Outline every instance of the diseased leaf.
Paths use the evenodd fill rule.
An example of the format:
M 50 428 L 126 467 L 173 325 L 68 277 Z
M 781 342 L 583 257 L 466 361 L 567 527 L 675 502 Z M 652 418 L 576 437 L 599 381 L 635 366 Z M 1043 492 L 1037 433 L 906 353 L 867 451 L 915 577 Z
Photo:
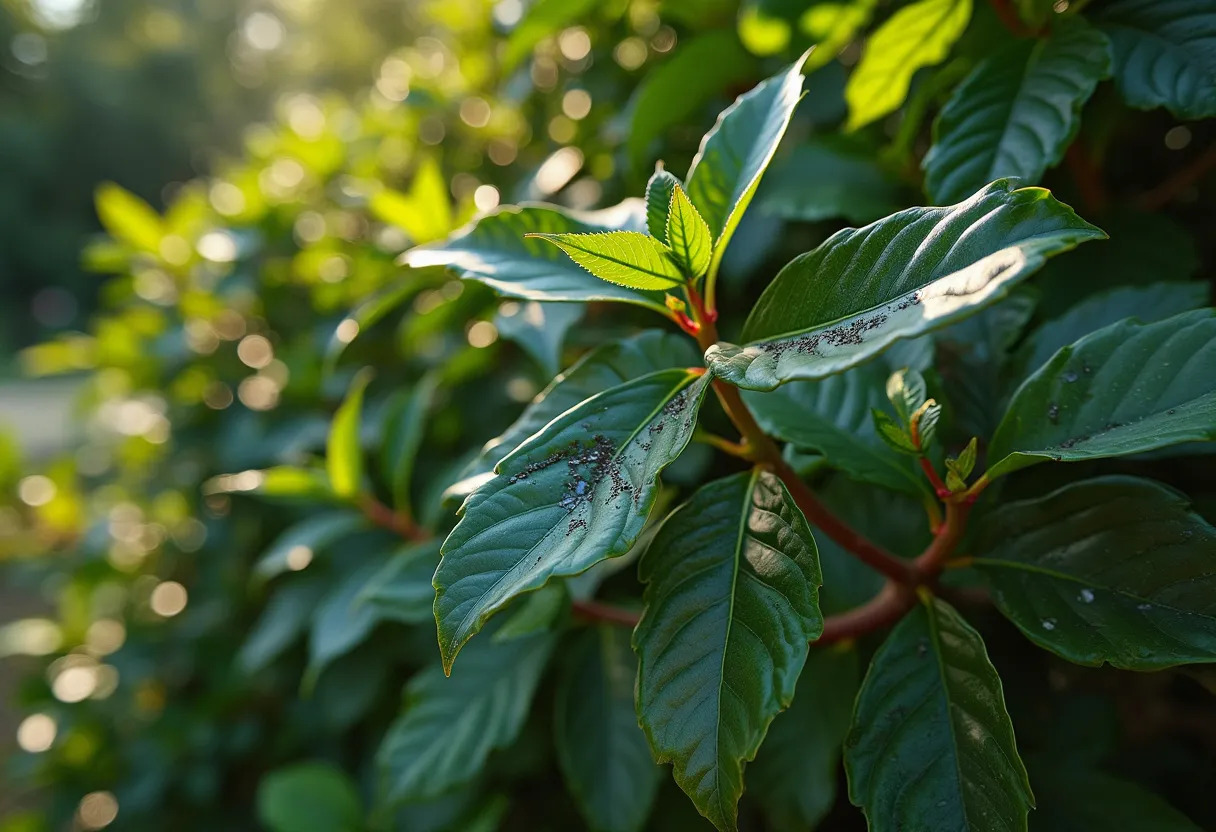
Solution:
M 874 656 L 857 701 L 852 728 L 844 746 L 851 801 L 864 810 L 872 832 L 906 829 L 1026 832 L 1028 811 L 1034 804 L 1025 769 L 1019 757 L 998 674 L 989 661 L 981 636 L 945 602 L 932 598 L 912 609 Z
M 906 97 L 912 77 L 918 69 L 941 62 L 967 26 L 972 10 L 972 0 L 917 0 L 898 10 L 869 37 L 860 61 L 850 77 L 844 91 L 849 107 L 849 117 L 846 129 L 855 130 L 884 116 L 898 108 Z
M 712 255 L 713 243 L 708 227 L 680 186 L 676 184 L 673 189 L 667 220 L 666 238 L 674 259 L 690 277 L 697 278 L 706 273 Z
M 1148 325 L 1129 320 L 1104 328 L 1061 350 L 1019 387 L 989 447 L 990 466 L 987 475 L 990 479 L 1045 460 L 1070 461 L 1128 455 L 1184 442 L 1216 439 L 1216 311 L 1204 308 Z
M 1123 669 L 1154 670 L 1180 664 L 1216 661 L 1216 529 L 1193 512 L 1186 496 L 1152 481 L 1113 475 L 1074 483 L 1040 498 L 1005 504 L 987 517 L 974 565 L 988 578 L 997 606 L 1035 643 L 1071 661 L 1087 665 L 1109 664 Z
M 648 181 L 645 193 L 647 229 L 650 235 L 664 244 L 668 244 L 667 233 L 668 213 L 674 191 L 679 185 L 679 179 L 664 169 L 661 161 Z
M 639 566 L 646 607 L 633 639 L 639 656 L 638 713 L 657 761 L 672 762 L 675 779 L 701 812 L 720 830 L 735 830 L 744 763 L 755 756 L 771 720 L 790 703 L 811 641 L 819 636 L 823 623 L 816 593 L 822 581 L 814 542 L 804 518 L 778 479 L 758 469 L 709 483 L 666 520 Z
M 603 625 L 580 634 L 570 652 L 558 685 L 554 733 L 559 762 L 565 782 L 592 832 L 636 832 L 645 824 L 661 780 L 662 770 L 652 762 L 645 736 L 639 727 L 633 699 L 638 663 L 631 649 L 629 632 L 621 628 Z
M 533 400 L 516 421 L 505 433 L 489 442 L 475 461 L 463 472 L 461 481 L 452 486 L 450 493 L 464 497 L 481 484 L 497 462 L 556 417 L 588 398 L 627 381 L 657 370 L 691 366 L 697 362 L 697 355 L 688 338 L 657 330 L 648 330 L 617 342 L 606 344 L 590 352 L 557 378 Z
M 1114 51 L 1115 82 L 1124 99 L 1130 106 L 1142 109 L 1164 107 L 1179 118 L 1196 119 L 1216 116 L 1216 11 L 1207 0 L 1115 0 L 1099 9 L 1094 21 L 1109 35 Z
M 675 288 L 683 283 L 683 275 L 670 253 L 659 241 L 641 232 L 617 231 L 585 234 L 530 234 L 529 236 L 545 240 L 557 246 L 575 262 L 600 279 L 625 287 L 642 290 L 663 290 Z
M 413 676 L 406 688 L 403 712 L 389 728 L 376 756 L 384 800 L 390 804 L 434 798 L 473 778 L 481 771 L 490 752 L 507 746 L 518 736 L 531 706 L 533 696 L 552 650 L 555 638 L 548 634 L 497 642 L 487 639 L 469 647 L 459 670 L 446 679 L 443 668 L 434 665 Z
M 518 595 L 540 588 L 552 577 L 577 575 L 603 559 L 623 555 L 640 533 L 658 495 L 658 473 L 678 456 L 689 440 L 710 375 L 681 369 L 654 372 L 601 393 L 564 412 L 496 465 L 497 476 L 479 488 L 464 502 L 462 519 L 444 543 L 442 560 L 435 577 L 435 609 L 444 664 L 449 670 L 457 652 L 491 616 Z
M 401 262 L 412 267 L 447 266 L 464 278 L 483 282 L 504 295 L 539 301 L 617 301 L 646 306 L 666 313 L 661 294 L 630 289 L 599 280 L 550 243 L 526 234 L 576 234 L 623 230 L 640 231 L 645 228 L 645 206 L 641 199 L 629 199 L 612 208 L 591 212 L 580 212 L 544 205 L 507 206 L 480 218 L 443 241 L 415 248 L 402 255 Z
M 540 589 L 523 596 L 513 607 L 510 613 L 495 632 L 493 638 L 498 641 L 550 631 L 563 620 L 564 614 L 569 610 L 570 594 L 564 581 L 556 581 L 547 584 Z
M 1111 66 L 1109 43 L 1100 31 L 1075 18 L 1057 24 L 1048 37 L 1014 41 L 980 63 L 955 90 L 933 126 L 934 144 L 923 159 L 926 192 L 937 205 L 959 201 L 990 181 L 1003 177 L 1018 177 L 1025 185 L 1037 184 L 1046 169 L 1058 163 L 1080 127 L 1080 108 L 1091 96 L 1099 81 L 1110 76 Z
M 907 209 L 863 228 L 841 230 L 811 252 L 799 256 L 784 267 L 754 307 L 742 334 L 753 343 L 743 347 L 720 343 L 707 351 L 705 359 L 718 376 L 747 389 L 768 390 L 793 379 L 819 379 L 863 362 L 900 339 L 919 335 L 967 316 L 1004 297 L 1019 281 L 1038 269 L 1049 257 L 1104 234 L 1040 188 L 1014 189 L 1011 182 L 1000 179 L 955 207 Z
M 754 762 L 747 767 L 747 784 L 777 832 L 804 832 L 817 827 L 834 805 L 843 741 L 849 729 L 853 706 L 860 683 L 860 671 L 856 649 L 815 648 L 810 652 L 798 682 L 795 698 L 789 708 L 774 719 Z
M 357 496 L 362 489 L 363 463 L 360 435 L 363 395 L 365 389 L 371 378 L 370 370 L 364 370 L 357 374 L 345 399 L 339 407 L 333 419 L 327 443 L 326 466 L 330 487 L 337 496 L 348 499 Z
M 709 273 L 712 281 L 732 236 L 749 204 L 787 128 L 802 94 L 804 53 L 786 72 L 766 80 L 738 98 L 734 103 L 720 114 L 715 125 L 705 136 L 686 178 L 686 190 L 689 198 L 707 224 L 714 241 Z M 711 61 L 722 61 L 723 56 L 712 56 Z

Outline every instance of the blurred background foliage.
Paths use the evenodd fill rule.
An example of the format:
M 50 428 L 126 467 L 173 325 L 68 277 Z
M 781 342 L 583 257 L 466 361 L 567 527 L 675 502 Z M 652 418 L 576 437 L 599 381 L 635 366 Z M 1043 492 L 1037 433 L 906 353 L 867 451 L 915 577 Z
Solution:
M 0 6 L 0 160 L 0 414 L 23 427 L 0 440 L 0 690 L 17 708 L 1 739 L 0 829 L 236 829 L 579 829 L 580 817 L 557 783 L 546 707 L 538 707 L 511 748 L 458 790 L 401 808 L 386 802 L 376 755 L 409 677 L 436 662 L 429 601 L 392 594 L 428 582 L 436 554 L 423 543 L 402 554 L 400 539 L 311 473 L 321 468 L 335 411 L 353 385 L 369 383 L 354 438 L 375 462 L 368 475 L 386 501 L 409 504 L 425 526 L 451 523 L 442 493 L 481 444 L 499 433 L 558 369 L 601 340 L 628 333 L 643 314 L 514 302 L 501 306 L 484 286 L 393 264 L 408 246 L 438 238 L 497 204 L 538 199 L 588 209 L 640 193 L 657 157 L 682 172 L 714 117 L 731 99 L 818 40 L 835 46 L 810 77 L 808 97 L 725 268 L 727 298 L 755 297 L 760 277 L 846 223 L 863 223 L 921 199 L 918 162 L 928 143 L 930 114 L 1001 29 L 995 13 L 981 3 L 952 61 L 917 74 L 907 105 L 863 130 L 844 134 L 846 76 L 860 55 L 857 29 L 900 5 L 873 1 L 839 43 L 832 3 L 803 0 L 5 0 Z M 1106 179 L 1097 185 L 1088 167 L 1049 171 L 1047 184 L 1111 232 L 1119 251 L 1080 251 L 1054 262 L 1039 285 L 1062 309 L 1098 286 L 1210 276 L 1216 203 L 1201 178 L 1159 200 L 1153 190 L 1213 144 L 1213 123 L 1181 124 L 1163 111 L 1130 112 L 1106 84 L 1088 105 L 1082 136 Z M 1179 740 L 1202 689 L 1182 685 L 1178 713 L 1149 712 L 1137 754 L 1171 753 L 1169 796 L 1192 811 L 1216 777 L 1208 746 Z M 1085 743 L 1119 745 L 1119 714 L 1087 705 L 1086 685 L 1106 690 L 1110 676 L 1014 656 L 1059 686 L 1086 672 L 1082 693 L 1051 707 L 1031 692 L 1026 705 L 1044 727 L 1062 719 Z M 649 829 L 705 828 L 666 781 Z M 1147 681 L 1125 686 L 1126 707 L 1155 706 L 1168 694 Z M 708 462 L 696 447 L 665 478 L 676 489 Z M 34 436 L 66 408 L 70 444 Z M 67 391 L 14 382 L 18 374 L 71 379 Z M 401 443 L 421 445 L 411 477 L 398 471 Z M 1026 740 L 1050 751 L 1059 733 L 1042 727 Z M 859 828 L 847 810 L 832 828 Z M 353 595 L 373 601 L 344 616 Z

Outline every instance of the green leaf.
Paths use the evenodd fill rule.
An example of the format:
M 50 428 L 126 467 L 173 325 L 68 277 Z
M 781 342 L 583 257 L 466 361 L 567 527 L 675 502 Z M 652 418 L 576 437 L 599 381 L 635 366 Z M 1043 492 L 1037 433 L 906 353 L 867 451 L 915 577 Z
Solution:
M 888 372 L 881 362 L 874 362 L 813 383 L 793 383 L 767 393 L 744 392 L 744 399 L 764 431 L 802 449 L 821 452 L 831 466 L 858 480 L 915 495 L 926 493 L 923 479 L 909 458 L 892 453 L 882 441 L 871 413 L 884 405 L 883 385 Z
M 249 632 L 236 657 L 237 666 L 244 672 L 252 674 L 266 667 L 292 645 L 304 632 L 316 606 L 329 586 L 321 579 L 311 576 L 293 581 L 287 580 L 274 594 Z
M 791 702 L 810 642 L 819 636 L 823 622 L 816 595 L 822 582 L 814 541 L 801 512 L 774 476 L 756 469 L 704 485 L 666 521 L 639 565 L 639 575 L 645 583 L 645 610 L 633 636 L 639 659 L 637 711 L 657 762 L 672 762 L 674 778 L 702 813 L 720 830 L 735 830 L 744 763 L 754 758 L 771 720 Z
M 755 60 L 740 44 L 734 31 L 712 30 L 683 42 L 670 58 L 649 72 L 633 97 L 632 116 L 625 148 L 633 170 L 644 170 L 653 144 L 671 128 L 686 122 L 715 97 L 734 86 L 746 83 L 754 78 Z
M 426 429 L 426 420 L 438 388 L 439 376 L 434 373 L 427 373 L 411 389 L 401 394 L 389 409 L 382 429 L 383 443 L 382 458 L 383 472 L 392 493 L 394 507 L 400 510 L 409 511 L 412 505 L 410 496 L 414 467 Z
M 705 274 L 712 256 L 713 242 L 708 227 L 679 184 L 674 184 L 667 219 L 666 238 L 674 259 L 683 269 L 687 275 L 695 279 Z
M 494 633 L 493 640 L 500 641 L 552 630 L 563 621 L 564 615 L 569 608 L 570 594 L 563 580 L 547 584 L 540 589 L 529 593 L 518 600 L 500 627 Z
M 656 239 L 641 232 L 616 231 L 584 234 L 533 234 L 527 235 L 554 243 L 575 262 L 600 279 L 625 287 L 642 290 L 664 290 L 679 287 L 683 282 L 683 275 L 667 248 Z
M 906 204 L 900 183 L 879 165 L 873 153 L 849 137 L 818 136 L 797 147 L 790 153 L 776 160 L 758 196 L 758 206 L 763 211 L 788 220 L 814 222 L 841 217 L 851 223 L 864 224 L 895 212 Z
M 900 423 L 909 424 L 913 414 L 920 410 L 928 398 L 926 384 L 923 376 L 916 370 L 904 368 L 894 372 L 888 377 L 885 388 L 887 397 L 894 408 Z
M 509 301 L 501 305 L 494 321 L 500 337 L 514 341 L 539 364 L 548 377 L 556 375 L 560 369 L 561 355 L 567 332 L 581 321 L 586 310 L 582 305 L 574 304 Z
M 638 724 L 634 706 L 634 690 L 638 663 L 631 649 L 629 632 L 619 627 L 600 626 L 582 633 L 571 649 L 557 688 L 554 735 L 559 763 L 566 785 L 592 832 L 637 832 L 645 824 L 661 780 L 662 770 L 652 762 L 646 739 Z
M 1046 170 L 1058 163 L 1079 129 L 1081 108 L 1093 93 L 1099 81 L 1110 76 L 1111 66 L 1109 43 L 1100 31 L 1076 17 L 1059 23 L 1048 37 L 1014 41 L 982 62 L 958 85 L 933 126 L 934 144 L 923 160 L 926 192 L 937 205 L 959 201 L 993 179 L 1018 176 L 1025 185 L 1037 184 Z
M 372 327 L 394 310 L 425 288 L 427 284 L 422 280 L 412 280 L 383 290 L 364 301 L 344 318 L 337 326 L 326 347 L 325 354 L 325 369 L 327 373 L 332 371 L 347 346 L 361 333 Z
M 1109 36 L 1114 52 L 1115 82 L 1124 99 L 1130 106 L 1141 109 L 1164 107 L 1179 118 L 1196 119 L 1216 116 L 1216 12 L 1207 0 L 1117 0 L 1103 6 L 1094 20 Z
M 289 571 L 298 571 L 310 564 L 316 553 L 357 531 L 367 528 L 368 524 L 363 515 L 346 509 L 315 514 L 290 527 L 276 538 L 257 561 L 253 573 L 256 579 L 265 581 Z
M 359 832 L 363 827 L 363 811 L 356 788 L 344 772 L 326 763 L 305 762 L 271 771 L 259 782 L 257 792 L 257 812 L 259 821 L 272 832 Z
M 659 370 L 696 364 L 697 356 L 688 337 L 656 330 L 648 330 L 625 339 L 604 345 L 588 353 L 542 391 L 505 433 L 489 442 L 478 457 L 462 474 L 462 479 L 448 490 L 454 495 L 465 496 L 482 483 L 498 462 L 553 419 L 588 398 L 632 379 Z
M 927 599 L 904 618 L 874 656 L 857 701 L 852 728 L 844 748 L 851 801 L 865 812 L 871 832 L 906 829 L 943 830 L 1027 830 L 1027 812 L 1034 802 L 1005 705 L 1000 677 L 989 661 L 981 636 L 954 609 L 939 599 Z
M 997 605 L 1033 642 L 1071 661 L 1087 665 L 1111 664 L 1122 669 L 1153 670 L 1180 664 L 1216 661 L 1216 580 L 1212 569 L 1216 530 L 1193 511 L 1185 495 L 1150 481 L 1120 475 L 1073 483 L 1043 497 L 1006 504 L 987 517 L 975 564 L 988 578 Z
M 1016 8 L 1021 19 L 1032 29 L 1041 29 L 1053 15 L 1057 0 L 1013 0 L 1013 4 Z
M 713 238 L 713 255 L 708 268 L 709 282 L 713 281 L 731 238 L 749 205 L 793 115 L 794 110 L 802 95 L 804 55 L 781 74 L 767 79 L 739 98 L 720 114 L 715 125 L 704 137 L 685 180 L 688 197 L 707 224 Z M 707 63 L 719 62 L 727 59 L 722 55 L 714 55 Z
M 96 210 L 101 223 L 114 238 L 138 250 L 159 255 L 160 246 L 165 233 L 161 218 L 151 206 L 135 195 L 114 183 L 106 182 L 98 187 L 95 197 Z
M 578 212 L 546 205 L 507 206 L 480 218 L 441 242 L 412 249 L 401 256 L 401 262 L 412 267 L 447 266 L 464 278 L 483 282 L 504 295 L 539 301 L 617 301 L 645 306 L 667 314 L 661 294 L 639 291 L 598 280 L 552 244 L 528 234 L 575 234 L 625 230 L 641 231 L 645 226 L 645 206 L 641 199 L 629 199 L 611 208 L 593 212 Z
M 345 654 L 366 640 L 379 620 L 376 607 L 359 604 L 359 596 L 368 583 L 383 568 L 383 560 L 377 559 L 360 564 L 342 575 L 314 609 L 309 640 L 309 661 L 303 681 L 304 690 L 311 690 L 321 673 L 332 661 Z
M 462 519 L 444 542 L 442 560 L 435 577 L 435 609 L 441 650 L 447 669 L 464 643 L 480 630 L 485 621 L 518 595 L 540 588 L 552 577 L 577 575 L 603 559 L 625 554 L 640 533 L 659 493 L 658 475 L 688 444 L 711 375 L 680 369 L 655 372 L 600 393 L 561 414 L 496 465 L 497 476 L 479 488 L 464 502 Z
M 337 496 L 332 489 L 328 475 L 321 470 L 291 466 L 277 466 L 262 470 L 251 470 L 216 476 L 205 482 L 202 488 L 204 495 L 223 493 L 243 493 L 252 494 L 274 501 L 310 504 L 318 502 L 338 502 Z
M 345 399 L 336 412 L 331 425 L 327 443 L 326 467 L 330 486 L 334 494 L 342 498 L 355 498 L 362 490 L 363 463 L 360 433 L 364 390 L 371 379 L 371 369 L 366 369 L 355 376 Z
M 532 699 L 554 644 L 553 636 L 543 635 L 497 642 L 488 639 L 470 646 L 459 670 L 446 679 L 442 667 L 432 666 L 415 675 L 406 686 L 404 710 L 388 729 L 376 757 L 385 801 L 391 803 L 430 799 L 472 779 L 481 771 L 491 751 L 505 747 L 516 739 L 531 708 Z
M 870 412 L 879 437 L 891 448 L 899 452 L 914 455 L 919 455 L 918 449 L 907 430 L 884 411 L 875 409 Z
M 899 9 L 870 36 L 858 65 L 848 80 L 844 94 L 849 107 L 848 131 L 858 129 L 896 110 L 906 98 L 912 77 L 918 69 L 941 62 L 964 31 L 970 18 L 972 7 L 972 0 L 918 0 Z
M 766 390 L 793 379 L 819 379 L 863 362 L 900 339 L 919 335 L 970 315 L 999 300 L 1050 257 L 1103 234 L 1041 188 L 1013 189 L 1011 182 L 1001 179 L 954 207 L 908 209 L 860 229 L 843 229 L 814 250 L 789 262 L 761 296 L 744 327 L 744 338 L 754 341 L 746 347 L 717 344 L 706 353 L 706 361 L 720 377 L 744 388 Z
M 1160 797 L 1135 783 L 1094 770 L 1052 761 L 1038 764 L 1031 758 L 1031 777 L 1039 804 L 1033 814 L 1032 829 L 1036 832 L 1137 832 L 1201 832 L 1201 828 Z
M 748 789 L 756 798 L 776 832 L 801 832 L 816 828 L 835 804 L 842 745 L 849 728 L 854 702 L 860 683 L 860 671 L 856 649 L 817 648 L 810 651 L 790 707 L 774 719 L 754 762 L 747 767 Z
M 439 560 L 440 539 L 404 545 L 384 563 L 380 569 L 372 574 L 359 590 L 354 600 L 354 607 L 364 606 L 370 609 L 377 620 L 391 620 L 409 624 L 429 623 L 433 618 L 434 589 L 432 579 Z
M 408 194 L 403 194 L 388 188 L 381 188 L 370 197 L 368 207 L 371 214 L 384 222 L 398 227 L 406 231 L 414 243 L 427 243 L 446 236 L 452 228 L 453 218 L 448 184 L 435 157 L 425 157 L 417 169 Z
M 808 74 L 834 60 L 843 48 L 847 46 L 869 22 L 878 0 L 841 0 L 837 2 L 816 2 L 804 11 L 798 21 L 799 29 L 813 40 L 817 46 L 809 55 L 803 71 Z
M 1044 323 L 1029 335 L 1016 357 L 1022 377 L 1047 362 L 1060 349 L 1092 332 L 1133 316 L 1146 324 L 1206 306 L 1209 298 L 1209 286 L 1200 282 L 1181 282 L 1118 287 L 1092 296 Z
M 667 233 L 668 213 L 674 191 L 680 186 L 678 178 L 664 169 L 662 162 L 658 162 L 654 172 L 648 181 L 645 193 L 647 224 L 647 230 L 650 235 L 664 244 L 668 243 Z
M 1207 309 L 1184 313 L 1149 325 L 1130 320 L 1106 327 L 1063 349 L 1019 387 L 990 445 L 988 477 L 993 478 L 1045 460 L 1070 461 L 1134 454 L 1188 441 L 1216 439 L 1216 311 Z

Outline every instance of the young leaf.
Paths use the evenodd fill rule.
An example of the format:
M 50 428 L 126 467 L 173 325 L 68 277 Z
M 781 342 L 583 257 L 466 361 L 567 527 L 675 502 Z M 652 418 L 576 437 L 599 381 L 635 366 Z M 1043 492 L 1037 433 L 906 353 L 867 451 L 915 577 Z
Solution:
M 909 424 L 913 413 L 917 412 L 927 400 L 927 390 L 924 378 L 918 371 L 907 368 L 903 368 L 893 373 L 888 377 L 886 385 L 886 395 L 894 408 L 900 423 Z
M 968 444 L 956 459 L 948 457 L 945 461 L 945 466 L 947 470 L 946 485 L 952 491 L 957 492 L 964 491 L 967 486 L 967 481 L 973 471 L 977 458 L 977 437 L 972 437 Z
M 165 232 L 161 218 L 152 207 L 137 196 L 115 184 L 107 182 L 100 185 L 95 195 L 96 211 L 103 226 L 114 238 L 136 249 L 158 255 Z
M 680 186 L 676 184 L 673 189 L 667 217 L 666 238 L 674 259 L 690 278 L 698 278 L 705 274 L 712 255 L 713 243 L 709 229 Z
M 854 702 L 860 683 L 860 672 L 857 653 L 854 649 L 817 648 L 810 651 L 798 683 L 795 697 L 789 708 L 774 719 L 754 762 L 747 767 L 748 792 L 754 795 L 777 832 L 803 832 L 817 827 L 835 803 L 842 743 L 848 731 Z
M 765 431 L 802 449 L 817 451 L 825 456 L 829 464 L 855 479 L 914 495 L 925 494 L 924 479 L 908 458 L 892 454 L 883 442 L 871 413 L 884 405 L 883 384 L 888 372 L 879 362 L 873 362 L 815 383 L 793 383 L 766 393 L 744 392 L 744 399 Z
M 497 476 L 474 492 L 462 507 L 463 517 L 444 543 L 442 560 L 435 576 L 435 610 L 445 667 L 450 669 L 457 652 L 481 628 L 484 622 L 518 595 L 540 588 L 552 577 L 576 575 L 603 559 L 624 554 L 640 533 L 658 495 L 658 473 L 679 455 L 692 435 L 699 405 L 710 380 L 709 374 L 675 369 L 655 372 L 601 393 L 560 415 L 496 465 Z
M 1005 296 L 1012 287 L 1043 265 L 1047 258 L 1104 234 L 1040 188 L 1015 189 L 1008 180 L 999 180 L 955 207 L 908 209 L 860 229 L 842 229 L 816 249 L 789 262 L 760 297 L 744 328 L 744 338 L 755 340 L 745 348 L 719 343 L 706 353 L 706 360 L 719 376 L 746 389 L 768 390 L 790 380 L 822 378 L 863 362 L 900 339 L 922 334 L 974 313 Z
M 919 455 L 919 450 L 906 429 L 884 411 L 873 409 L 871 415 L 879 437 L 890 447 L 898 452 L 914 455 Z
M 1216 530 L 1192 511 L 1186 496 L 1150 481 L 1130 477 L 1112 476 L 1074 483 L 1040 498 L 1006 504 L 989 516 L 975 564 L 989 579 L 997 605 L 1033 642 L 1073 662 L 1088 665 L 1110 664 L 1123 669 L 1152 670 L 1187 663 L 1216 661 L 1216 578 L 1212 570 L 1212 555 L 1216 550 Z
M 558 759 L 563 777 L 590 830 L 597 832 L 637 832 L 645 824 L 661 780 L 662 770 L 652 762 L 646 739 L 639 726 L 633 700 L 638 663 L 631 649 L 628 631 L 618 627 L 602 626 L 581 633 L 567 657 L 568 661 L 558 683 L 554 733 Z
M 713 238 L 713 254 L 708 268 L 711 282 L 731 238 L 749 204 L 788 126 L 802 93 L 804 55 L 785 72 L 763 82 L 741 96 L 719 116 L 717 123 L 705 136 L 686 178 L 686 189 L 689 198 L 707 224 Z M 716 55 L 711 61 L 722 60 Z
M 1080 127 L 1080 110 L 1100 81 L 1110 75 L 1111 64 L 1109 44 L 1104 34 L 1076 17 L 1059 23 L 1048 37 L 1014 41 L 980 63 L 953 93 L 933 126 L 934 144 L 923 160 L 926 192 L 936 204 L 947 204 L 964 198 L 988 182 L 1001 177 L 1019 177 L 1024 184 L 1036 185 L 1046 169 L 1058 163 Z
M 385 802 L 393 803 L 434 798 L 478 775 L 491 751 L 504 747 L 516 739 L 530 709 L 533 696 L 553 646 L 554 637 L 548 634 L 497 642 L 487 639 L 470 647 L 460 669 L 447 679 L 442 668 L 434 665 L 415 675 L 406 686 L 404 711 L 389 728 L 376 756 Z
M 934 399 L 927 399 L 910 418 L 909 427 L 910 434 L 915 437 L 918 449 L 922 452 L 932 444 L 935 437 L 936 427 L 941 414 L 941 407 Z
M 683 274 L 665 246 L 654 238 L 640 232 L 618 231 L 587 234 L 534 234 L 528 235 L 554 243 L 575 262 L 600 279 L 629 288 L 644 290 L 663 290 L 677 287 L 683 283 Z
M 1069 461 L 1127 455 L 1190 441 L 1216 439 L 1216 311 L 1208 309 L 1185 313 L 1150 325 L 1128 320 L 1102 329 L 1061 350 L 1018 389 L 990 445 L 988 476 L 993 478 L 1045 460 Z
M 356 497 L 362 488 L 363 468 L 362 448 L 360 438 L 363 396 L 365 388 L 371 379 L 370 369 L 357 374 L 345 399 L 336 412 L 331 425 L 327 446 L 326 466 L 330 487 L 337 496 L 348 499 Z
M 1125 101 L 1132 107 L 1150 109 L 1163 106 L 1179 118 L 1198 119 L 1216 115 L 1216 12 L 1208 0 L 1116 0 L 1103 6 L 1096 16 L 1096 23 L 1109 35 L 1114 51 L 1115 82 Z
M 496 464 L 530 436 L 537 432 L 553 419 L 588 398 L 632 379 L 658 370 L 691 366 L 698 358 L 687 337 L 656 330 L 649 330 L 613 343 L 606 344 L 588 353 L 541 392 L 507 431 L 488 443 L 476 460 L 462 474 L 462 479 L 448 490 L 454 495 L 464 497 L 484 480 Z
M 1000 678 L 991 664 L 979 634 L 945 602 L 931 598 L 908 614 L 876 653 L 862 686 L 844 753 L 851 801 L 864 810 L 872 832 L 906 829 L 945 830 L 1025 830 L 1033 799 L 1006 708 Z
M 675 780 L 704 815 L 722 832 L 735 829 L 744 762 L 754 758 L 771 720 L 790 703 L 811 641 L 819 636 L 823 622 L 817 599 L 821 576 L 814 543 L 805 520 L 778 479 L 758 469 L 709 483 L 667 519 L 639 565 L 646 607 L 633 639 L 639 657 L 638 714 L 657 761 L 672 762 Z
M 817 3 L 805 9 L 798 22 L 799 29 L 817 44 L 805 62 L 804 73 L 809 74 L 833 61 L 839 54 L 869 22 L 878 0 L 842 0 L 838 2 Z
M 972 0 L 918 0 L 899 9 L 870 36 L 860 61 L 847 83 L 845 94 L 849 107 L 848 130 L 855 130 L 884 116 L 898 108 L 906 97 L 912 76 L 918 69 L 941 62 L 967 26 L 972 11 Z
M 648 181 L 645 192 L 647 229 L 650 235 L 664 244 L 668 244 L 667 231 L 669 209 L 674 191 L 680 186 L 678 178 L 663 168 L 662 162 L 658 162 L 654 172 Z
M 394 407 L 390 408 L 383 429 L 383 470 L 391 488 L 394 507 L 408 511 L 411 506 L 410 490 L 412 483 L 414 466 L 422 441 L 426 425 L 426 418 L 432 404 L 439 382 L 439 375 L 427 374 L 407 393 L 399 398 Z
M 661 294 L 632 289 L 598 280 L 552 244 L 527 234 L 582 234 L 623 230 L 640 231 L 645 228 L 645 205 L 641 199 L 629 199 L 611 208 L 593 212 L 580 212 L 543 205 L 507 206 L 480 218 L 443 241 L 415 248 L 402 255 L 401 262 L 412 267 L 445 266 L 455 270 L 462 278 L 479 280 L 505 295 L 539 301 L 619 301 L 648 307 L 666 314 Z
M 271 771 L 259 782 L 257 792 L 257 815 L 262 824 L 272 832 L 355 832 L 363 826 L 363 809 L 355 786 L 341 769 L 320 762 L 305 762 Z

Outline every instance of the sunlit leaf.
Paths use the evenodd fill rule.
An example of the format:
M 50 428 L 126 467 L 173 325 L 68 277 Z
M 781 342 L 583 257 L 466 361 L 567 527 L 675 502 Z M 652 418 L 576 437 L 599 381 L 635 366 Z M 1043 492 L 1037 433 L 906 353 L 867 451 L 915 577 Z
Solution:
M 363 463 L 360 433 L 364 390 L 372 377 L 369 371 L 363 371 L 356 376 L 344 400 L 335 413 L 327 442 L 326 468 L 331 489 L 339 497 L 352 498 L 358 495 L 362 487 Z
M 708 268 L 712 254 L 713 242 L 707 225 L 680 186 L 676 184 L 673 189 L 667 220 L 666 237 L 673 258 L 689 277 L 697 278 L 704 274 Z
M 575 262 L 600 279 L 629 288 L 641 290 L 664 290 L 678 287 L 682 283 L 683 275 L 668 251 L 658 240 L 644 233 L 629 231 L 615 231 L 584 234 L 536 234 L 530 235 L 556 245 Z
M 161 218 L 152 207 L 137 196 L 113 183 L 104 183 L 98 187 L 95 199 L 98 216 L 106 230 L 115 238 L 141 251 L 158 254 L 165 233 Z

